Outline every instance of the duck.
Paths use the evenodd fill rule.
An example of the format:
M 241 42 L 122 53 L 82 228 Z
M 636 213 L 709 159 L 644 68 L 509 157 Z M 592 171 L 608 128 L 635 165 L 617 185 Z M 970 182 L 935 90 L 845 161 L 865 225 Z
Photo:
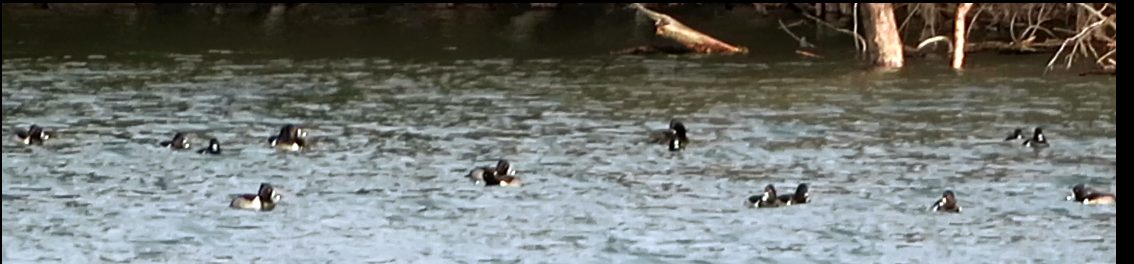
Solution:
M 1049 145 L 1043 133 L 1042 128 L 1036 127 L 1034 131 L 1033 137 L 1024 141 L 1022 146 L 1031 147 L 1037 147 L 1035 148 L 1044 147 L 1048 147 Z
M 15 136 L 18 141 L 26 145 L 42 145 L 44 141 L 48 140 L 51 136 L 49 132 L 45 132 L 43 128 L 35 124 L 29 126 L 28 131 L 17 131 Z
M 1014 130 L 1014 132 L 1009 135 L 1004 141 L 1010 141 L 1024 139 L 1023 133 L 1023 129 L 1018 128 Z
M 937 212 L 947 212 L 958 213 L 962 212 L 962 207 L 957 202 L 954 192 L 950 190 L 946 190 L 942 195 L 942 197 L 932 205 L 931 210 Z
M 805 204 L 810 202 L 809 193 L 809 188 L 807 184 L 802 183 L 797 186 L 795 193 L 782 195 L 776 197 L 785 205 Z
M 197 153 L 202 154 L 210 154 L 217 155 L 221 154 L 221 150 L 219 141 L 215 138 L 211 139 L 208 146 L 197 151 Z
M 786 205 L 783 201 L 778 198 L 774 185 L 770 184 L 765 186 L 764 191 L 761 195 L 755 195 L 748 198 L 745 203 L 747 207 L 754 208 L 765 208 L 778 207 Z
M 305 138 L 307 134 L 303 129 L 291 124 L 287 124 L 281 128 L 280 134 L 269 137 L 268 141 L 270 146 L 282 149 L 286 149 L 295 151 L 303 149 L 307 145 Z
M 516 172 L 509 161 L 503 159 L 498 161 L 497 165 L 494 167 L 488 167 L 474 168 L 466 177 L 470 178 L 477 184 L 483 184 L 487 186 L 494 186 L 517 187 L 523 186 L 521 180 L 515 176 Z
M 237 209 L 262 210 L 267 211 L 275 208 L 275 204 L 282 199 L 282 195 L 278 194 L 270 183 L 262 183 L 257 194 L 244 194 L 234 198 L 230 203 L 230 207 Z
M 1072 187 L 1071 195 L 1068 196 L 1067 199 L 1086 204 L 1116 204 L 1116 195 L 1109 193 L 1100 191 L 1093 188 L 1086 187 L 1085 184 L 1079 184 Z
M 174 136 L 170 141 L 166 141 L 160 142 L 160 146 L 164 147 L 177 150 L 182 149 L 186 149 L 190 147 L 190 143 L 187 136 L 185 134 L 178 132 Z
M 649 141 L 654 144 L 662 144 L 667 146 L 670 151 L 679 151 L 684 149 L 688 145 L 689 141 L 687 134 L 687 130 L 684 124 L 679 119 L 672 119 L 669 126 L 669 129 L 665 131 L 651 133 L 649 136 Z

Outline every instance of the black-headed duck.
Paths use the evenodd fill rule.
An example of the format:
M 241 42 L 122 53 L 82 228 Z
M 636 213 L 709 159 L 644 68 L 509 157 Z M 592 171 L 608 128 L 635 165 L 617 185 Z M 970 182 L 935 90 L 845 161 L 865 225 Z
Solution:
M 958 203 L 953 192 L 948 190 L 943 193 L 941 198 L 932 205 L 931 210 L 937 212 L 949 212 L 958 213 L 962 212 L 962 207 Z
M 1024 139 L 1023 133 L 1022 129 L 1017 128 L 1017 129 L 1013 130 L 1015 131 L 1009 135 L 1004 141 L 1010 141 Z
M 496 186 L 519 187 L 522 185 L 521 180 L 515 176 L 516 172 L 508 160 L 500 160 L 496 166 L 497 167 L 487 167 L 475 168 L 466 176 L 478 184 L 483 184 L 487 186 Z
M 1048 147 L 1049 145 L 1048 141 L 1043 133 L 1042 128 L 1038 127 L 1034 130 L 1033 137 L 1024 141 L 1022 146 L 1031 147 Z
M 34 124 L 29 127 L 27 131 L 17 131 L 15 136 L 18 141 L 26 145 L 42 145 L 44 141 L 48 140 L 51 136 L 49 132 L 44 131 L 44 128 Z
M 796 187 L 795 193 L 791 194 L 787 194 L 778 196 L 779 200 L 786 205 L 805 204 L 810 202 L 809 193 L 809 188 L 807 184 L 801 183 Z
M 784 206 L 787 204 L 780 200 L 777 195 L 774 185 L 770 184 L 765 186 L 763 193 L 760 195 L 756 195 L 749 197 L 745 202 L 745 206 L 753 208 L 776 207 Z
M 1116 204 L 1116 196 L 1113 194 L 1097 190 L 1093 188 L 1086 187 L 1085 184 L 1079 184 L 1072 187 L 1071 195 L 1066 199 L 1071 200 L 1085 204 Z
M 214 139 L 211 139 L 208 146 L 197 151 L 197 153 L 202 154 L 212 154 L 217 155 L 222 153 L 219 142 L 216 138 L 212 138 Z
M 272 136 L 268 139 L 269 145 L 273 147 L 295 151 L 303 149 L 306 145 L 306 139 L 307 133 L 303 129 L 291 124 L 287 124 L 281 128 L 279 135 Z
M 687 129 L 681 121 L 677 119 L 672 119 L 668 130 L 659 132 L 651 133 L 649 137 L 650 142 L 654 144 L 662 144 L 667 146 L 670 151 L 674 151 L 683 150 L 688 145 L 689 141 L 687 134 Z
M 182 133 L 178 132 L 174 136 L 170 141 L 166 141 L 160 142 L 160 146 L 172 149 L 186 149 L 190 147 L 190 143 L 188 139 L 188 136 Z
M 274 209 L 276 203 L 281 200 L 282 196 L 276 192 L 273 186 L 267 183 L 262 183 L 257 194 L 245 194 L 234 198 L 230 203 L 230 207 L 238 209 L 263 210 L 270 210 Z

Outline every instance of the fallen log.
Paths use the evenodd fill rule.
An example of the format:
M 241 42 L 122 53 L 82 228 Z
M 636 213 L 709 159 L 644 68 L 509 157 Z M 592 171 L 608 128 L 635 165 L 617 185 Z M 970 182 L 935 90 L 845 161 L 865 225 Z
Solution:
M 612 52 L 618 54 L 638 54 L 655 53 L 678 54 L 692 53 L 713 54 L 746 54 L 749 50 L 745 47 L 731 45 L 688 27 L 670 16 L 649 9 L 639 3 L 632 4 L 640 13 L 645 15 L 655 21 L 656 34 L 662 36 L 672 39 L 682 44 L 687 49 L 679 49 L 671 47 L 649 46 L 638 47 Z

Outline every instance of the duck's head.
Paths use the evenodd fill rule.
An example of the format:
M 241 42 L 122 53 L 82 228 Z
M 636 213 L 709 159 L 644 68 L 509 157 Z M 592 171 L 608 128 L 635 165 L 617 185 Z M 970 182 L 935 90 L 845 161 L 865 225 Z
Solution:
M 802 183 L 798 185 L 795 193 L 792 200 L 795 202 L 809 202 L 809 187 L 806 183 Z
M 212 139 L 211 139 L 208 147 L 210 151 L 217 152 L 219 152 L 220 151 L 220 147 L 219 140 L 214 138 Z
M 262 183 L 259 190 L 258 195 L 261 202 L 274 203 L 278 202 L 282 199 L 282 195 L 276 192 L 274 188 L 271 184 L 267 183 Z
M 190 146 L 189 137 L 191 136 L 180 132 L 177 132 L 170 141 L 165 141 L 160 143 L 161 146 L 176 149 L 180 149 L 189 148 Z
M 497 164 L 495 170 L 496 175 L 501 176 L 513 176 L 517 174 L 515 170 L 509 161 L 501 159 Z
M 1023 139 L 1023 130 L 1019 128 L 1016 128 L 1013 133 L 1008 137 L 1004 140 L 1007 141 L 1014 140 Z
M 44 129 L 42 127 L 33 124 L 29 128 L 27 132 L 27 135 L 33 138 L 38 138 L 36 139 L 45 140 L 50 138 L 49 134 L 45 133 Z
M 769 184 L 764 187 L 763 196 L 761 197 L 761 201 L 770 201 L 776 199 L 777 199 L 777 192 L 773 184 Z
M 1092 189 L 1085 186 L 1085 184 L 1078 184 L 1073 186 L 1071 190 L 1071 194 L 1067 198 L 1067 200 L 1071 200 L 1079 202 L 1083 201 L 1092 191 Z
M 670 123 L 670 129 L 674 134 L 674 135 L 683 137 L 686 136 L 687 129 L 686 128 L 684 124 L 678 119 L 672 119 Z
M 208 146 L 198 151 L 198 153 L 202 153 L 219 154 L 221 153 L 221 149 L 220 144 L 218 139 L 214 138 L 212 139 L 211 139 Z
M 288 124 L 283 126 L 278 137 L 285 139 L 296 139 L 306 137 L 307 135 L 306 131 L 299 127 L 292 124 Z
M 1039 142 L 1046 142 L 1046 138 L 1043 133 L 1043 131 L 1041 127 L 1036 127 L 1034 131 L 1033 140 Z
M 955 194 L 951 190 L 947 190 L 943 192 L 941 197 L 938 201 L 934 203 L 933 210 L 937 211 L 945 209 L 945 210 L 949 210 L 953 208 L 957 208 Z

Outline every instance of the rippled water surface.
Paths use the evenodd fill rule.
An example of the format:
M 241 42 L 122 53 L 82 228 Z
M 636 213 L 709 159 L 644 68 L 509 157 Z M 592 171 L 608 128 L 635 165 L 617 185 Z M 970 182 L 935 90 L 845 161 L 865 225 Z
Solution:
M 362 34 L 381 26 L 330 26 L 327 46 L 373 46 L 365 51 L 318 50 L 310 39 L 258 48 L 222 40 L 181 43 L 159 28 L 113 33 L 128 26 L 64 22 L 41 24 L 4 19 L 3 100 L 3 261 L 16 263 L 880 263 L 1116 263 L 1116 206 L 1084 206 L 1063 199 L 1077 182 L 1116 192 L 1116 78 L 1041 76 L 1046 57 L 1012 57 L 1010 62 L 976 56 L 963 74 L 947 71 L 942 61 L 914 62 L 905 72 L 887 74 L 858 71 L 849 59 L 808 60 L 778 55 L 716 58 L 608 56 L 602 53 L 630 44 L 587 35 L 588 24 L 553 41 L 522 35 L 505 19 L 472 28 L 512 33 L 481 38 L 463 33 L 440 39 L 406 35 L 421 45 L 387 44 L 398 49 L 383 50 L 384 37 L 348 44 L 345 35 Z M 812 204 L 772 209 L 745 209 L 743 201 L 771 183 L 787 194 L 800 182 L 812 183 Z M 480 188 L 462 177 L 474 166 L 490 166 L 499 158 L 512 160 L 525 184 L 522 188 Z M 260 182 L 271 182 L 285 197 L 274 212 L 254 212 L 226 208 L 232 195 L 255 192 Z M 665 128 L 671 118 L 684 119 L 694 141 L 688 150 L 674 153 L 644 142 L 646 133 Z M 317 146 L 295 154 L 267 148 L 266 139 L 288 122 L 308 127 Z M 194 151 L 215 137 L 223 143 L 224 155 L 208 156 L 157 147 L 177 132 L 191 132 Z M 1010 130 L 1043 126 L 1052 147 L 1037 151 L 1002 141 Z M 59 134 L 43 146 L 22 146 L 11 137 L 35 123 Z M 955 191 L 965 210 L 960 214 L 927 213 L 928 206 L 946 189 Z M 79 30 L 112 34 L 84 42 L 66 42 Z M 422 26 L 425 33 L 448 34 L 453 26 Z M 305 37 L 315 33 L 292 27 L 279 30 Z M 487 49 L 497 43 L 513 43 L 482 54 L 464 47 Z M 568 20 L 544 14 L 554 29 Z M 194 29 L 185 34 L 208 39 L 204 29 Z M 289 38 L 268 34 L 249 39 Z M 452 17 L 434 23 L 464 23 Z M 506 48 L 524 49 L 510 56 Z

